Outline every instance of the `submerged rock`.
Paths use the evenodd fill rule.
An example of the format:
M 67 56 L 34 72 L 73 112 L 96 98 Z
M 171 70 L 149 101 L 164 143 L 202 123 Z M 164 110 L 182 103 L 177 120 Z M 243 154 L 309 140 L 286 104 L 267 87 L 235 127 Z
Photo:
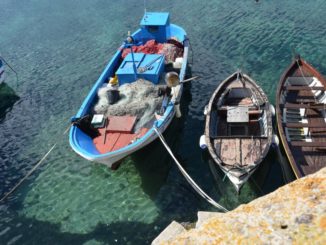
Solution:
M 199 212 L 196 228 L 181 233 L 173 237 L 168 237 L 164 240 L 161 239 L 159 244 L 214 244 L 218 243 L 247 244 L 326 244 L 326 167 L 315 174 L 302 178 L 282 187 L 270 194 L 253 201 L 225 214 L 219 213 Z

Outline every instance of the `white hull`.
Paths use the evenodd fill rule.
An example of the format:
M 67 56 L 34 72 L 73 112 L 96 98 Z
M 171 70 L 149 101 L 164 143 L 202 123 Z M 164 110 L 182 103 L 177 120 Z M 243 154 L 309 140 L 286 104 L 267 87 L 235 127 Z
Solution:
M 244 183 L 246 183 L 250 177 L 253 173 L 255 171 L 252 171 L 246 175 L 244 176 L 240 179 L 232 174 L 232 170 L 230 171 L 225 170 L 227 169 L 221 168 L 222 170 L 229 179 L 230 181 L 234 186 L 237 192 L 239 192 Z

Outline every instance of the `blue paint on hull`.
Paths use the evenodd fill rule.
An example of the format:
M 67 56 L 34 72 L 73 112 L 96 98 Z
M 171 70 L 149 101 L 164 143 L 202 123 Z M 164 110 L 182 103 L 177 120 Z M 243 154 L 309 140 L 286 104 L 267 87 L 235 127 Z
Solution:
M 170 101 L 163 116 L 159 120 L 155 121 L 152 128 L 142 137 L 133 143 L 118 150 L 102 154 L 98 152 L 93 142 L 92 138 L 85 133 L 76 126 L 72 126 L 70 130 L 69 137 L 70 145 L 74 151 L 83 157 L 89 160 L 106 164 L 110 166 L 115 162 L 150 143 L 158 137 L 154 132 L 153 127 L 157 127 L 162 132 L 165 130 L 172 120 L 175 113 L 174 106 L 174 102 Z M 89 113 L 97 98 L 97 91 L 108 79 L 108 78 L 113 76 L 118 67 L 124 45 L 122 44 L 111 60 L 107 65 L 87 96 L 81 106 L 75 117 L 76 118 L 81 118 Z M 183 64 L 179 74 L 180 80 L 184 80 L 187 65 L 188 51 L 188 47 L 189 43 L 185 31 L 179 26 L 172 24 L 168 24 L 166 27 L 166 39 L 173 37 L 175 37 L 184 44 L 184 49 Z M 148 39 L 147 35 L 143 35 L 143 27 L 132 34 L 133 38 L 137 44 L 144 44 Z M 180 92 L 179 100 L 182 93 L 183 86 L 181 83 L 180 88 Z

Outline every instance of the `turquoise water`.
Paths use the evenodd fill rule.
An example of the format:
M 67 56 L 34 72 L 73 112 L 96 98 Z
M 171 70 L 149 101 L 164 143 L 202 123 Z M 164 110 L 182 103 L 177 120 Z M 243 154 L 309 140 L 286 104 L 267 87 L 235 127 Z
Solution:
M 194 222 L 198 210 L 214 210 L 190 188 L 158 141 L 126 159 L 119 170 L 112 172 L 103 166 L 91 164 L 77 156 L 69 147 L 67 136 L 61 136 L 100 73 L 126 35 L 128 30 L 135 30 L 143 13 L 143 1 L 128 0 L 112 1 L 58 0 L 54 1 L 20 0 L 0 0 L 1 16 L 0 52 L 19 73 L 19 84 L 17 88 L 14 73 L 7 72 L 7 86 L 15 90 L 20 100 L 14 100 L 0 115 L 0 192 L 1 196 L 13 187 L 57 141 L 58 146 L 40 168 L 4 203 L 0 204 L 0 244 L 148 244 L 172 220 Z M 193 50 L 192 74 L 202 77 L 187 87 L 183 99 L 183 119 L 175 120 L 165 135 L 173 150 L 191 176 L 216 200 L 231 209 L 269 192 L 284 184 L 281 168 L 275 153 L 271 152 L 251 181 L 244 186 L 240 195 L 236 195 L 230 183 L 219 173 L 213 176 L 209 168 L 210 160 L 198 147 L 198 141 L 204 126 L 203 109 L 218 82 L 239 68 L 249 73 L 263 88 L 273 103 L 279 77 L 292 58 L 292 48 L 316 67 L 322 74 L 326 74 L 325 1 L 282 0 L 238 1 L 202 1 L 192 0 L 182 1 L 159 0 L 147 2 L 147 10 L 170 11 L 172 22 L 184 27 L 190 37 Z

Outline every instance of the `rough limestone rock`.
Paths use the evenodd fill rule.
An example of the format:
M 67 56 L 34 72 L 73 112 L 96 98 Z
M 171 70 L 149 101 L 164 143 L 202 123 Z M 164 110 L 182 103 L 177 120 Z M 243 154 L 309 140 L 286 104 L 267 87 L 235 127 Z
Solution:
M 200 213 L 198 222 L 196 228 L 182 233 L 172 238 L 167 238 L 158 244 L 266 244 L 326 244 L 326 167 L 317 173 L 298 180 L 280 188 L 274 192 L 266 196 L 257 199 L 248 204 L 239 206 L 237 209 L 227 213 Z
M 152 245 L 157 245 L 163 243 L 168 240 L 173 238 L 177 235 L 186 231 L 186 230 L 182 225 L 175 221 L 173 221 L 170 225 L 165 228 L 160 234 L 152 243 Z

